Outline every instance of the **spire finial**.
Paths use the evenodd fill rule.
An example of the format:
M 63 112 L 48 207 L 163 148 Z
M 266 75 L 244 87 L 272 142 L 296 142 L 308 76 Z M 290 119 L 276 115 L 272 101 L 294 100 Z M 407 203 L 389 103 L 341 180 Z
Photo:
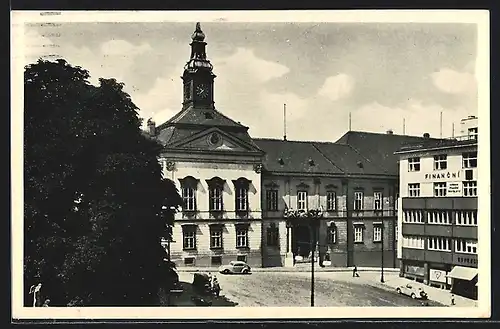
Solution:
M 198 23 L 197 21 L 196 26 L 194 33 L 192 35 L 192 40 L 195 41 L 204 41 L 205 35 L 201 29 L 201 25 L 199 21 Z

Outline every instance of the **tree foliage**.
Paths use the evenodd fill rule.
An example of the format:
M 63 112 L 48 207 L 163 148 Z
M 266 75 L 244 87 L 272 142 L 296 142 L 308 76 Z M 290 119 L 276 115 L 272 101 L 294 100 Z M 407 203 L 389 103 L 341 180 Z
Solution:
M 42 294 L 51 300 L 51 305 L 121 306 L 132 305 L 155 305 L 158 289 L 165 281 L 163 269 L 166 254 L 160 242 L 167 234 L 166 224 L 172 224 L 174 211 L 169 208 L 180 206 L 180 197 L 173 182 L 162 178 L 162 171 L 157 159 L 161 146 L 143 134 L 137 108 L 123 89 L 123 85 L 112 79 L 100 79 L 100 86 L 93 86 L 88 82 L 89 72 L 79 67 L 73 67 L 63 60 L 54 62 L 40 60 L 25 68 L 24 157 L 24 224 L 25 228 L 24 249 L 25 291 L 29 291 L 29 286 L 38 282 L 43 282 Z M 168 211 L 162 211 L 162 206 L 166 206 Z

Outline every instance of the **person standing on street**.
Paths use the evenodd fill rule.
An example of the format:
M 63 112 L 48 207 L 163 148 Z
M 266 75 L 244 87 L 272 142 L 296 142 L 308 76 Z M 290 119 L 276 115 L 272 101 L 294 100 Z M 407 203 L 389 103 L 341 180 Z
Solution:
M 359 277 L 359 274 L 357 270 L 357 266 L 355 265 L 353 269 L 353 277 Z
M 455 304 L 455 298 L 454 294 L 451 294 L 450 303 L 453 307 Z

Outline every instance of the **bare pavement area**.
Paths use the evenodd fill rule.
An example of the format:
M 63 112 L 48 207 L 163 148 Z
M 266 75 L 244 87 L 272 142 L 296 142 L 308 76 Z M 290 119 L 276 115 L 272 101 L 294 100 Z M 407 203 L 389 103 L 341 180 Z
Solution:
M 395 288 L 400 285 L 410 283 L 417 286 L 422 286 L 429 295 L 429 306 L 450 306 L 450 295 L 448 291 L 431 287 L 400 277 L 394 269 L 384 272 L 384 283 L 380 283 L 380 270 L 360 270 L 360 277 L 352 277 L 352 271 L 346 270 L 321 270 L 315 273 L 315 307 L 336 307 L 349 306 L 354 307 L 387 306 L 391 307 L 400 306 L 421 306 L 421 301 L 412 299 L 407 296 L 397 294 Z M 287 271 L 282 269 L 270 270 L 256 269 L 251 275 L 222 275 L 212 271 L 218 277 L 222 290 L 222 295 L 239 307 L 292 306 L 310 306 L 311 286 L 311 274 L 308 267 Z M 455 307 L 471 307 L 476 306 L 475 301 L 455 295 Z M 186 282 L 193 282 L 193 270 L 179 269 L 180 280 Z

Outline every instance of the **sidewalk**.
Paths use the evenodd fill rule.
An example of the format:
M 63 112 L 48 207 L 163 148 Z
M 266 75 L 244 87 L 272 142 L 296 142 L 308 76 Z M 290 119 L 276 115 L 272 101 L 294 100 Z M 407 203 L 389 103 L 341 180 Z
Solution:
M 371 281 L 373 285 L 386 289 L 394 291 L 398 286 L 409 284 L 416 287 L 421 287 L 428 295 L 429 299 L 440 303 L 446 306 L 457 307 L 477 307 L 477 301 L 464 297 L 458 295 L 454 295 L 455 299 L 455 304 L 456 305 L 452 306 L 450 302 L 451 300 L 451 294 L 449 290 L 442 289 L 430 286 L 405 278 L 390 274 L 386 277 L 383 284 L 380 281 L 380 275 L 370 275 L 367 279 Z
M 256 268 L 252 268 L 251 272 L 311 272 L 311 268 L 310 264 L 303 264 L 298 264 L 293 267 L 278 267 Z M 338 267 L 326 266 L 322 268 L 317 264 L 315 264 L 314 272 L 352 272 L 353 268 L 351 267 Z M 218 267 L 178 267 L 177 270 L 179 272 L 217 272 Z M 358 272 L 380 272 L 380 267 L 358 267 Z M 384 272 L 399 272 L 399 268 L 384 268 Z

